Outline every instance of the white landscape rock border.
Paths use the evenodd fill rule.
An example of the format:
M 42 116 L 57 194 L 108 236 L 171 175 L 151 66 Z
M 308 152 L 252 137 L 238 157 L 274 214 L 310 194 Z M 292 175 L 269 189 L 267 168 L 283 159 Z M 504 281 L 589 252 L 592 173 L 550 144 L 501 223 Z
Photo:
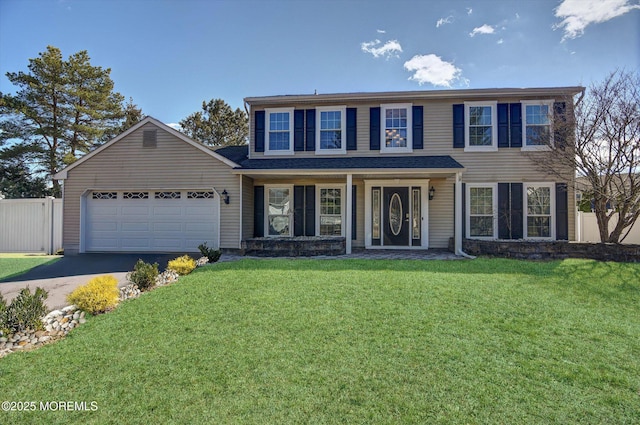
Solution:
M 64 337 L 74 328 L 86 322 L 86 313 L 74 305 L 70 305 L 58 310 L 54 310 L 50 312 L 41 319 L 45 330 L 18 332 L 5 336 L 0 332 L 0 358 L 1 358 L 13 352 L 29 350 L 55 341 Z M 135 284 L 131 283 L 120 288 L 119 302 L 126 300 L 139 297 L 142 293 Z M 178 280 L 179 274 L 172 270 L 166 270 L 157 276 L 155 287 L 166 286 Z M 206 257 L 202 257 L 195 262 L 198 267 L 206 265 L 208 261 Z

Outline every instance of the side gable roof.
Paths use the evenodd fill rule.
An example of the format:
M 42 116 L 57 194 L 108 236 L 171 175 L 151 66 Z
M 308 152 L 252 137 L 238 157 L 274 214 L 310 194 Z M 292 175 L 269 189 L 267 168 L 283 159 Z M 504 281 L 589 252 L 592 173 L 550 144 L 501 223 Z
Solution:
M 217 153 L 201 143 L 192 139 L 180 132 L 152 117 L 146 117 L 138 123 L 103 145 L 85 155 L 72 164 L 55 174 L 53 178 L 59 180 L 63 180 L 67 178 L 68 172 L 109 147 L 118 142 L 145 125 L 150 123 L 207 154 L 233 168 L 240 166 L 237 163 L 224 156 Z

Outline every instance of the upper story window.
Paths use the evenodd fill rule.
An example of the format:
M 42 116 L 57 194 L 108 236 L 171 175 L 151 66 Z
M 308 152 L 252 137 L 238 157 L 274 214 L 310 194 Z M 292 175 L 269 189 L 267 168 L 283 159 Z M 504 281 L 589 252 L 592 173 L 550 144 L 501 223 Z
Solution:
M 465 141 L 466 139 L 465 151 L 493 151 L 497 150 L 497 113 L 496 115 L 497 102 L 465 102 Z
M 321 154 L 327 154 L 346 153 L 346 107 L 324 107 L 316 109 L 316 153 Z
M 381 145 L 381 152 L 412 152 L 413 148 L 412 137 L 412 104 L 389 104 L 385 105 L 381 105 L 381 140 L 383 141 Z
M 265 109 L 267 128 L 267 140 L 265 154 L 293 154 L 292 132 L 293 126 L 293 108 L 280 108 L 276 109 Z
M 551 130 L 551 117 L 553 100 L 547 101 L 522 101 L 523 113 L 523 133 L 522 137 L 524 141 L 523 150 L 543 150 L 548 149 L 553 142 L 553 133 Z

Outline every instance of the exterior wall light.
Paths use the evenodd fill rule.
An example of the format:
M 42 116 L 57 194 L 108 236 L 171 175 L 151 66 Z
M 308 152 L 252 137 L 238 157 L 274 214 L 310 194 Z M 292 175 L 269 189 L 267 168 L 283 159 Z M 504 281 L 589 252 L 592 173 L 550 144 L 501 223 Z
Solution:
M 435 193 L 435 189 L 432 185 L 431 187 L 428 191 L 428 199 L 433 201 Z
M 225 188 L 221 194 L 223 198 L 223 200 L 225 204 L 229 204 L 230 202 L 230 198 L 228 193 Z

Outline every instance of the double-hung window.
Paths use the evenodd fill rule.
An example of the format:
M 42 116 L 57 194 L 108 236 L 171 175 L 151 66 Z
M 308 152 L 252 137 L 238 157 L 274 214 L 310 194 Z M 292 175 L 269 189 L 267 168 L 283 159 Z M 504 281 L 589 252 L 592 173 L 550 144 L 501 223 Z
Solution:
M 267 139 L 265 154 L 293 154 L 293 137 L 292 133 L 293 127 L 293 108 L 279 108 L 277 109 L 266 109 Z
M 467 197 L 466 202 L 468 211 L 466 220 L 467 234 L 467 238 L 482 238 L 493 239 L 497 237 L 496 215 L 497 207 L 497 186 L 494 184 L 467 184 Z
M 318 225 L 317 234 L 321 236 L 343 236 L 344 190 L 340 187 L 325 187 L 319 186 L 317 192 L 319 209 L 318 210 Z
M 346 143 L 345 139 L 346 131 L 346 107 L 322 107 L 316 109 L 316 154 L 331 154 L 346 153 Z
M 555 198 L 554 183 L 528 183 L 524 185 L 525 201 L 525 238 L 534 239 L 555 239 L 553 211 L 555 210 L 554 200 Z
M 395 153 L 398 152 L 412 152 L 412 104 L 387 104 L 381 106 L 381 152 Z
M 497 150 L 497 102 L 465 102 L 465 141 L 466 139 L 465 151 L 493 151 Z
M 523 150 L 544 150 L 549 148 L 553 142 L 553 135 L 551 123 L 551 117 L 553 105 L 553 100 L 547 101 L 522 101 L 523 113 L 524 121 L 522 137 L 524 141 L 523 146 Z

